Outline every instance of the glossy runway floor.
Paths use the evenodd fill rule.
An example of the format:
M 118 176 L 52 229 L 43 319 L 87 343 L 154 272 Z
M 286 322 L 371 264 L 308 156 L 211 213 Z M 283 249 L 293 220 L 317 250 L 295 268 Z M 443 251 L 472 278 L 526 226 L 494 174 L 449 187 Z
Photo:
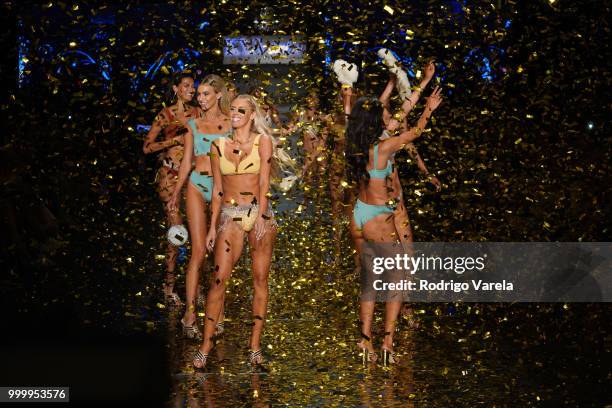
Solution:
M 609 370 L 603 362 L 605 332 L 599 327 L 597 313 L 605 310 L 605 305 L 524 304 L 520 305 L 483 304 L 414 304 L 415 320 L 404 307 L 395 343 L 402 357 L 399 364 L 389 368 L 374 364 L 364 367 L 356 347 L 358 339 L 358 278 L 352 270 L 352 260 L 346 257 L 338 267 L 333 266 L 329 248 L 333 245 L 327 222 L 316 224 L 312 222 L 319 217 L 285 217 L 279 231 L 270 281 L 270 300 L 262 344 L 266 361 L 262 369 L 252 370 L 247 361 L 252 286 L 248 256 L 243 256 L 227 288 L 225 331 L 220 337 L 205 371 L 194 370 L 190 362 L 200 343 L 182 337 L 180 320 L 184 309 L 161 304 L 158 290 L 146 286 L 127 308 L 126 314 L 133 325 L 165 337 L 167 342 L 167 363 L 171 371 L 173 388 L 168 407 L 199 406 L 301 406 L 422 407 L 475 406 L 598 406 L 605 398 L 604 378 Z M 382 305 L 377 305 L 374 346 L 379 350 L 382 337 Z M 343 247 L 349 244 L 343 236 Z

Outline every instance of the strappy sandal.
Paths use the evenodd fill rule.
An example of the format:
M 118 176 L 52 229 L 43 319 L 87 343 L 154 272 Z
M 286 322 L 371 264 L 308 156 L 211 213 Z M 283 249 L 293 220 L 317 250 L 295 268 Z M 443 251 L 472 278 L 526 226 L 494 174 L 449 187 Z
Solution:
M 399 362 L 398 354 L 396 352 L 389 350 L 383 346 L 382 345 L 381 350 L 383 366 L 385 367 L 396 364 Z M 390 332 L 386 332 L 385 331 L 384 336 L 385 337 L 391 334 Z
M 169 301 L 171 302 L 171 306 L 182 306 L 183 304 L 178 294 L 174 292 L 169 293 L 171 294 L 167 294 L 165 295 L 167 303 Z
M 186 325 L 184 318 L 180 320 L 182 325 L 183 330 L 183 334 L 186 338 L 199 340 L 203 337 L 197 326 L 197 322 L 195 322 L 190 326 Z
M 396 364 L 399 362 L 398 354 L 396 352 L 388 350 L 383 347 L 381 351 L 382 353 L 383 366 L 385 367 Z
M 202 353 L 199 349 L 194 356 L 192 363 L 195 368 L 197 369 L 201 369 L 205 367 L 207 362 L 208 354 L 206 353 Z M 200 365 L 196 364 L 196 362 L 200 362 L 202 364 Z
M 258 349 L 260 350 L 249 350 L 249 363 L 253 366 L 257 366 L 261 365 L 264 361 L 263 352 L 262 354 L 262 349 Z
M 252 366 L 260 366 L 264 361 L 262 350 L 261 348 L 257 350 L 249 350 L 249 361 Z M 265 321 L 262 317 L 258 315 L 253 315 L 254 320 Z M 253 321 L 251 325 L 255 326 L 255 321 Z
M 375 351 L 369 351 L 368 346 L 367 348 L 368 343 L 371 344 L 371 340 L 369 336 L 368 336 L 361 332 L 362 339 L 361 343 L 360 341 L 357 345 L 361 350 L 362 359 L 362 363 L 364 366 L 368 363 L 374 363 L 377 359 L 377 355 Z

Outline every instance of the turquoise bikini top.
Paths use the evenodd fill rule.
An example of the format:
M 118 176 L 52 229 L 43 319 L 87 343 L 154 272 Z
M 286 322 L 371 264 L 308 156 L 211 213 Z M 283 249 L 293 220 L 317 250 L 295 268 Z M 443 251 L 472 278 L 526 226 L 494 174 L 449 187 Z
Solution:
M 384 169 L 376 169 L 376 168 L 367 171 L 369 172 L 370 178 L 375 179 L 384 179 L 388 176 L 392 174 L 393 169 L 392 168 L 392 161 L 388 160 L 387 165 Z M 374 159 L 373 163 L 374 167 L 376 167 L 378 163 L 378 149 L 379 145 L 377 143 L 374 147 Z
M 196 126 L 195 119 L 190 119 L 188 123 L 192 129 L 194 141 L 194 152 L 196 156 L 204 155 L 209 153 L 211 144 L 213 141 L 221 137 L 229 136 L 230 132 L 227 132 L 219 134 L 208 134 L 202 133 L 198 131 Z

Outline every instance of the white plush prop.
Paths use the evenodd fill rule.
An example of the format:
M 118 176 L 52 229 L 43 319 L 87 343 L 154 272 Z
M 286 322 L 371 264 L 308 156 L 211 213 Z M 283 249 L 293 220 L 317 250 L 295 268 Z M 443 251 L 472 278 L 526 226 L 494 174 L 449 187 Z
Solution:
M 171 227 L 168 231 L 167 237 L 170 242 L 171 243 L 176 246 L 180 246 L 186 243 L 188 239 L 188 232 L 184 225 L 180 224 L 179 225 L 175 225 Z
M 385 48 L 378 49 L 378 56 L 382 59 L 384 64 L 388 67 L 390 72 L 394 74 L 397 77 L 396 86 L 401 97 L 403 101 L 411 96 L 411 89 L 409 81 L 406 73 L 399 62 L 391 51 Z
M 346 85 L 352 86 L 356 82 L 358 78 L 358 70 L 357 65 L 353 63 L 349 63 L 340 59 L 333 62 L 333 70 L 336 74 L 338 79 L 341 84 Z

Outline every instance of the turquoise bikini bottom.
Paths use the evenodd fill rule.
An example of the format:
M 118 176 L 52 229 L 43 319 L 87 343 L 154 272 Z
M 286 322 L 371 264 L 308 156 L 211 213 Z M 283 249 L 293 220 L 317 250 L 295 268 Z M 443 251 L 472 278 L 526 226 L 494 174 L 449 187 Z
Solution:
M 191 173 L 190 177 L 190 181 L 200 192 L 204 198 L 207 202 L 211 202 L 213 186 L 213 180 L 212 176 L 204 175 L 194 170 Z
M 357 200 L 354 209 L 354 219 L 359 229 L 363 229 L 363 226 L 370 220 L 381 214 L 392 214 L 394 210 L 390 207 L 386 205 L 375 205 L 367 204 L 358 199 Z

